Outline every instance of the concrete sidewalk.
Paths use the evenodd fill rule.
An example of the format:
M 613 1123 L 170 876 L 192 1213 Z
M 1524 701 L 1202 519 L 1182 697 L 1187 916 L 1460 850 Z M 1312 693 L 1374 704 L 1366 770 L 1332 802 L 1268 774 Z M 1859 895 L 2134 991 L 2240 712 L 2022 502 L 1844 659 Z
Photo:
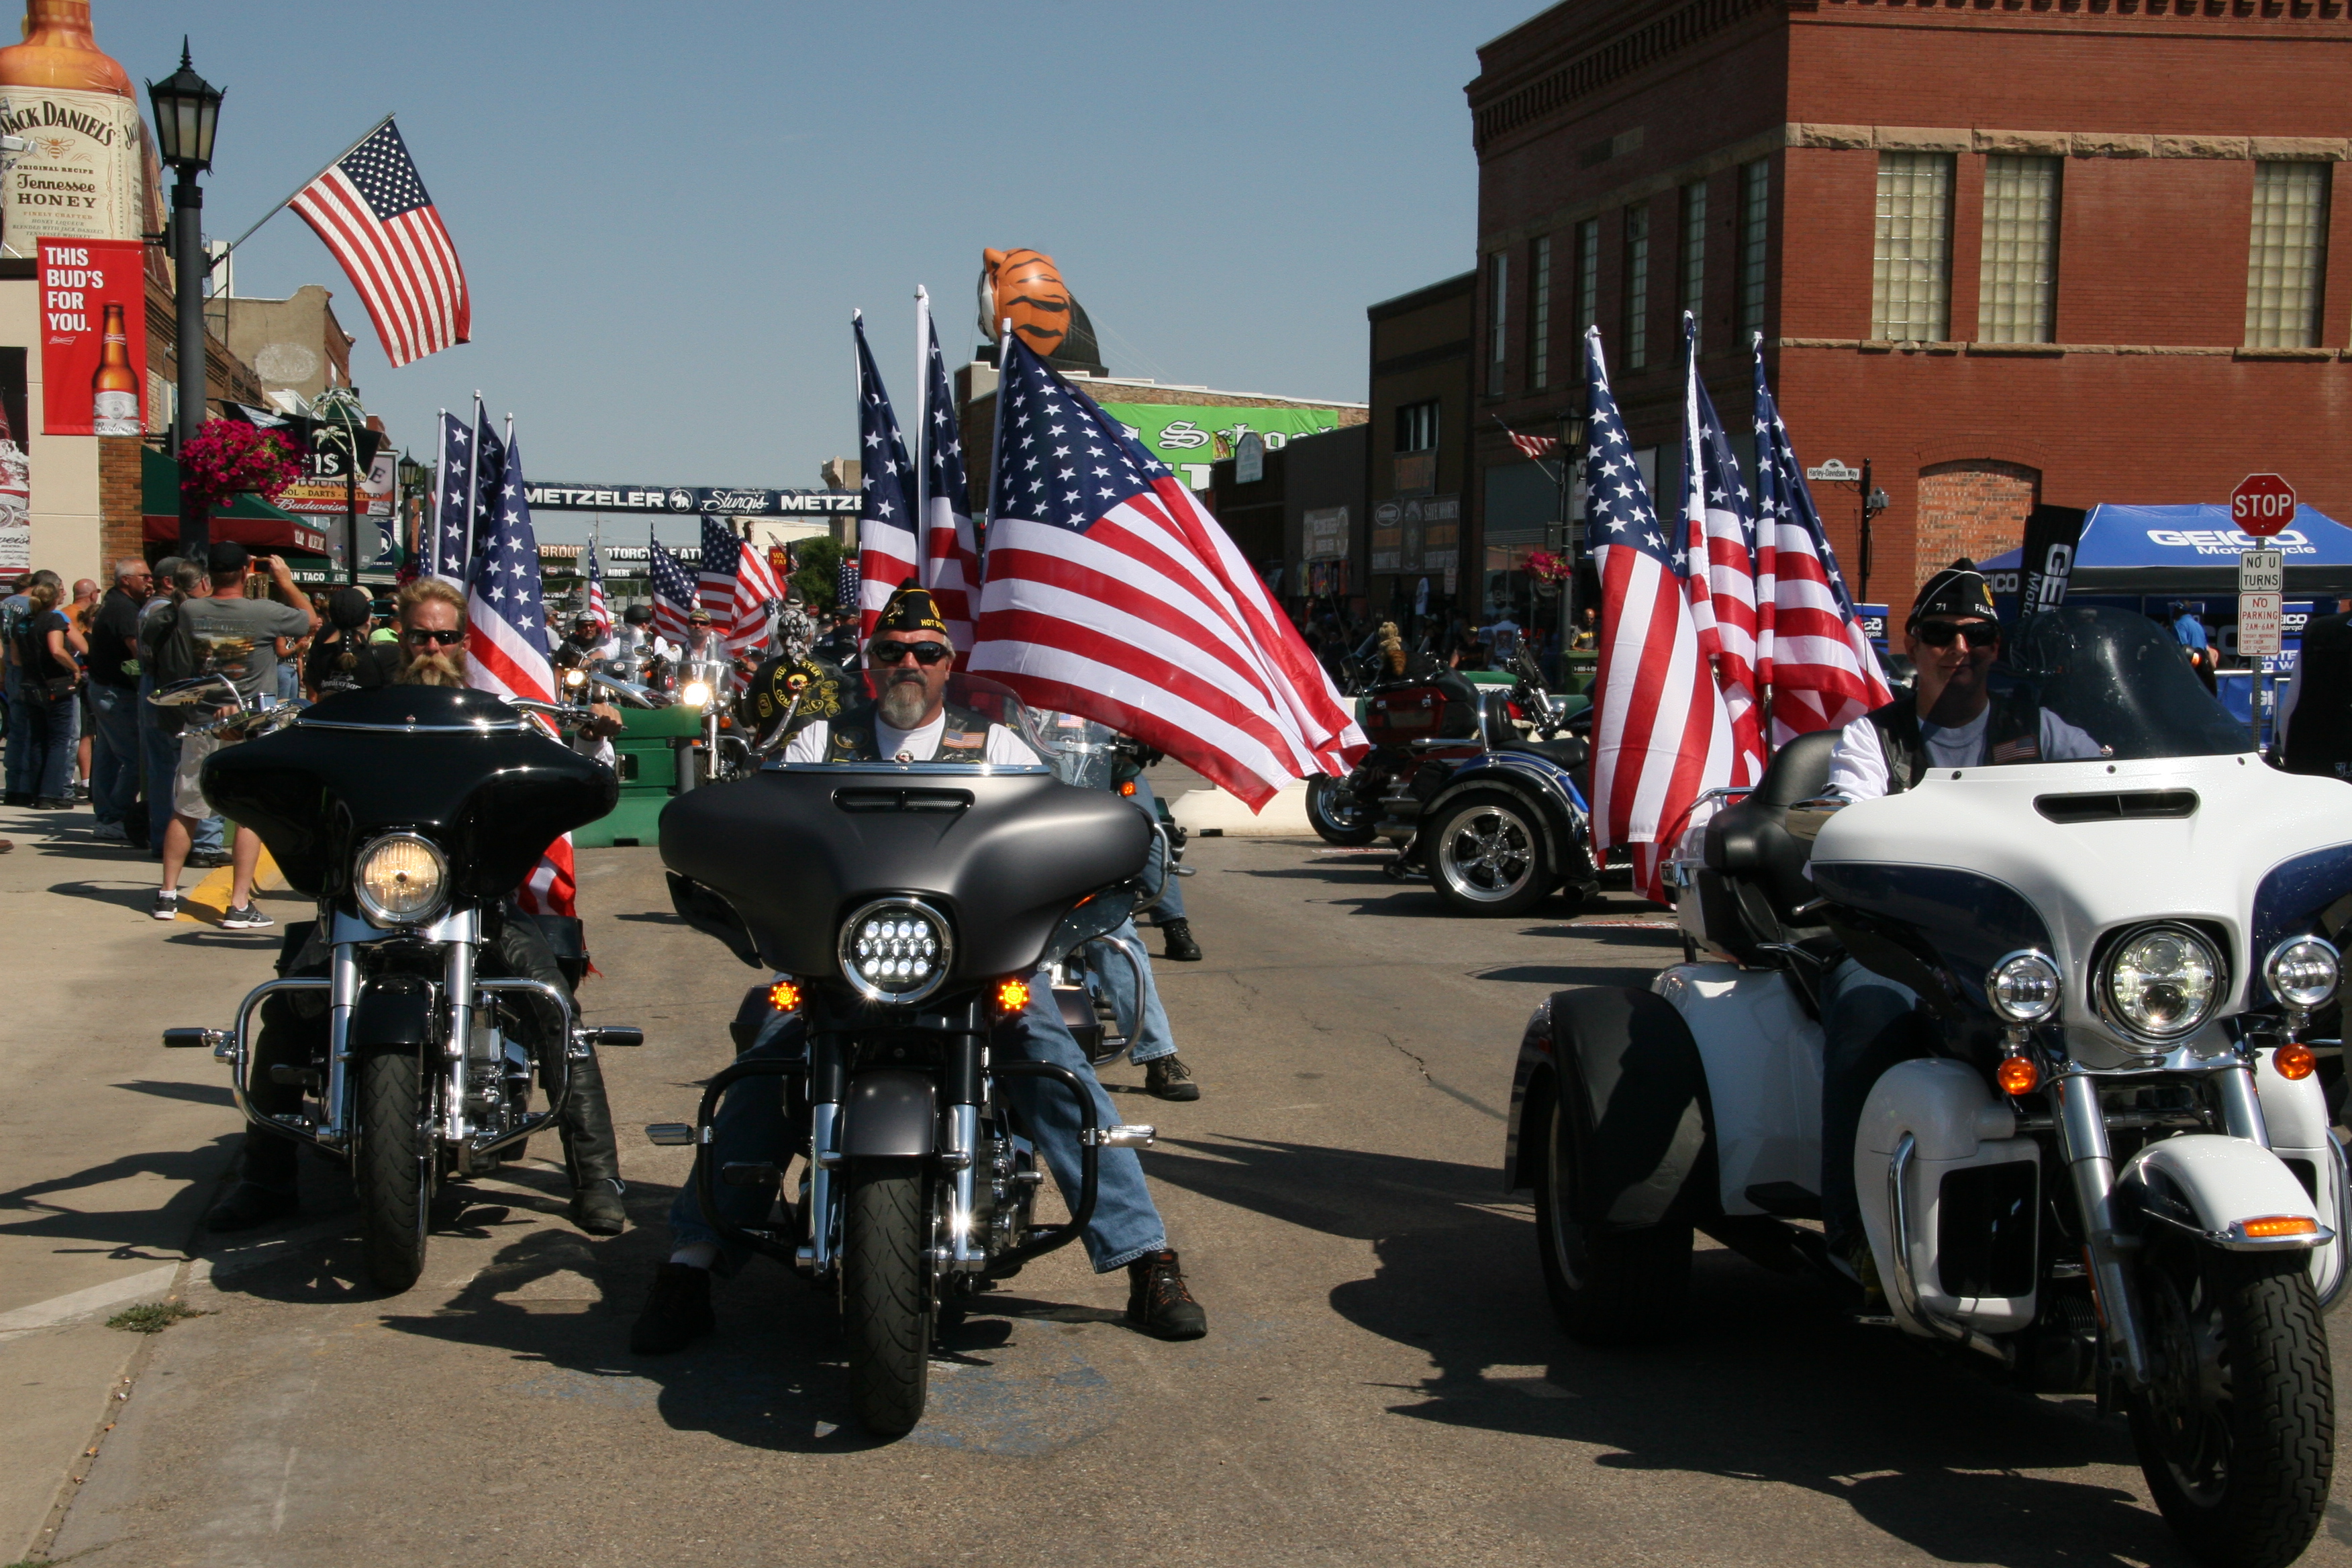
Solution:
M 143 1339 L 102 1326 L 122 1306 L 163 1298 L 180 1274 L 199 1217 L 227 1165 L 238 1129 L 223 1069 L 206 1052 L 163 1050 L 158 1021 L 223 1026 L 244 992 L 271 972 L 280 931 L 230 932 L 188 920 L 163 925 L 147 915 L 161 868 L 141 850 L 96 843 L 88 809 L 50 813 L 0 808 L 0 837 L 16 844 L 0 860 L 0 972 L 9 994 L 0 1052 L 10 1090 L 0 1103 L 0 1387 L 10 1418 L 0 1426 L 0 1562 L 29 1549 Z M 307 902 L 289 894 L 262 894 L 258 905 L 280 923 L 307 917 Z M 192 892 L 205 873 L 189 870 L 181 885 Z

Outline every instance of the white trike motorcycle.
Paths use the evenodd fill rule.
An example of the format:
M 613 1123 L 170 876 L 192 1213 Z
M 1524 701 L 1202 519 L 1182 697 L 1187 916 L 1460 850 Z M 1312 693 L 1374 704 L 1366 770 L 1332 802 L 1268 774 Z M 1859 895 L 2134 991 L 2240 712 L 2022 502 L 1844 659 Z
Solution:
M 1594 988 L 1555 994 L 1530 1020 L 1516 1075 L 1506 1168 L 1513 1188 L 1534 1188 L 1541 1262 L 1556 1312 L 1570 1333 L 1596 1342 L 1648 1335 L 1674 1320 L 1686 1290 L 1695 1228 L 1768 1266 L 1832 1273 L 1820 1231 L 1822 984 L 1843 956 L 1915 991 L 1920 1054 L 1885 1068 L 1867 1093 L 1853 1165 L 1869 1247 L 1893 1327 L 1956 1348 L 2037 1392 L 2091 1392 L 2125 1412 L 2161 1512 L 2204 1562 L 2265 1568 L 2299 1556 L 2322 1519 L 2332 1469 L 2333 1385 L 2323 1316 L 2346 1285 L 2347 1168 L 2315 1070 L 2318 1055 L 2340 1053 L 2337 942 L 2352 918 L 2352 789 L 2268 767 L 2153 622 L 2117 611 L 2071 607 L 2027 620 L 1990 674 L 1995 729 L 2037 737 L 2051 718 L 2089 737 L 2087 761 L 2039 761 L 2036 744 L 1990 747 L 2007 764 L 1928 770 L 1908 791 L 1855 805 L 1824 798 L 1834 731 L 1805 737 L 1780 750 L 1760 784 L 1687 835 L 1668 868 L 1687 955 L 1644 991 Z

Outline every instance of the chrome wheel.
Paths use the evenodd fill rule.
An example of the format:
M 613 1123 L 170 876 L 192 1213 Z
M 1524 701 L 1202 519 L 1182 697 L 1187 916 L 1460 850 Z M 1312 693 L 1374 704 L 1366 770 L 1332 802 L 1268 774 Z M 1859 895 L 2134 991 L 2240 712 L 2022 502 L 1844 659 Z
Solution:
M 1526 892 L 1538 873 L 1538 852 L 1536 833 L 1519 812 L 1497 801 L 1482 801 L 1451 816 L 1442 828 L 1436 846 L 1436 869 L 1446 889 L 1466 903 L 1484 906 L 1502 905 Z

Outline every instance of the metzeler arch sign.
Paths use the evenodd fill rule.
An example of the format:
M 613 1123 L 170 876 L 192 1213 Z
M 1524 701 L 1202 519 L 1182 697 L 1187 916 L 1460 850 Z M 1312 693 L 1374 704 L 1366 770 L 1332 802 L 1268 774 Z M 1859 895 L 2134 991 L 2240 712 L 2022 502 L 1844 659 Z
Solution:
M 616 486 L 553 482 L 528 484 L 525 498 L 534 511 L 562 510 L 670 515 L 709 515 L 749 518 L 856 515 L 862 500 L 859 492 L 677 486 Z

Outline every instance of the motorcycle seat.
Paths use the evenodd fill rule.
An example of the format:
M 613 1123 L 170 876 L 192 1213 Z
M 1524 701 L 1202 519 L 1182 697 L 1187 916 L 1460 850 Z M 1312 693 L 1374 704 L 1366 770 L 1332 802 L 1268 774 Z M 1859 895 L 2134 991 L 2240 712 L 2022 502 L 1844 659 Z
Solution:
M 1583 768 L 1590 758 L 1589 746 L 1583 739 L 1571 735 L 1560 735 L 1549 740 L 1523 739 L 1516 736 L 1500 743 L 1496 750 L 1506 752 L 1526 752 L 1542 756 L 1571 771 Z
M 1787 832 L 1786 815 L 1790 806 L 1822 795 L 1828 785 L 1831 758 L 1841 733 L 1837 730 L 1824 730 L 1796 738 L 1777 751 L 1755 791 L 1717 813 L 1706 825 L 1703 844 L 1704 862 L 1712 870 L 1750 884 L 1762 893 L 1772 913 L 1784 927 L 1802 927 L 1817 923 L 1799 917 L 1796 911 L 1820 896 L 1806 872 L 1812 844 Z

